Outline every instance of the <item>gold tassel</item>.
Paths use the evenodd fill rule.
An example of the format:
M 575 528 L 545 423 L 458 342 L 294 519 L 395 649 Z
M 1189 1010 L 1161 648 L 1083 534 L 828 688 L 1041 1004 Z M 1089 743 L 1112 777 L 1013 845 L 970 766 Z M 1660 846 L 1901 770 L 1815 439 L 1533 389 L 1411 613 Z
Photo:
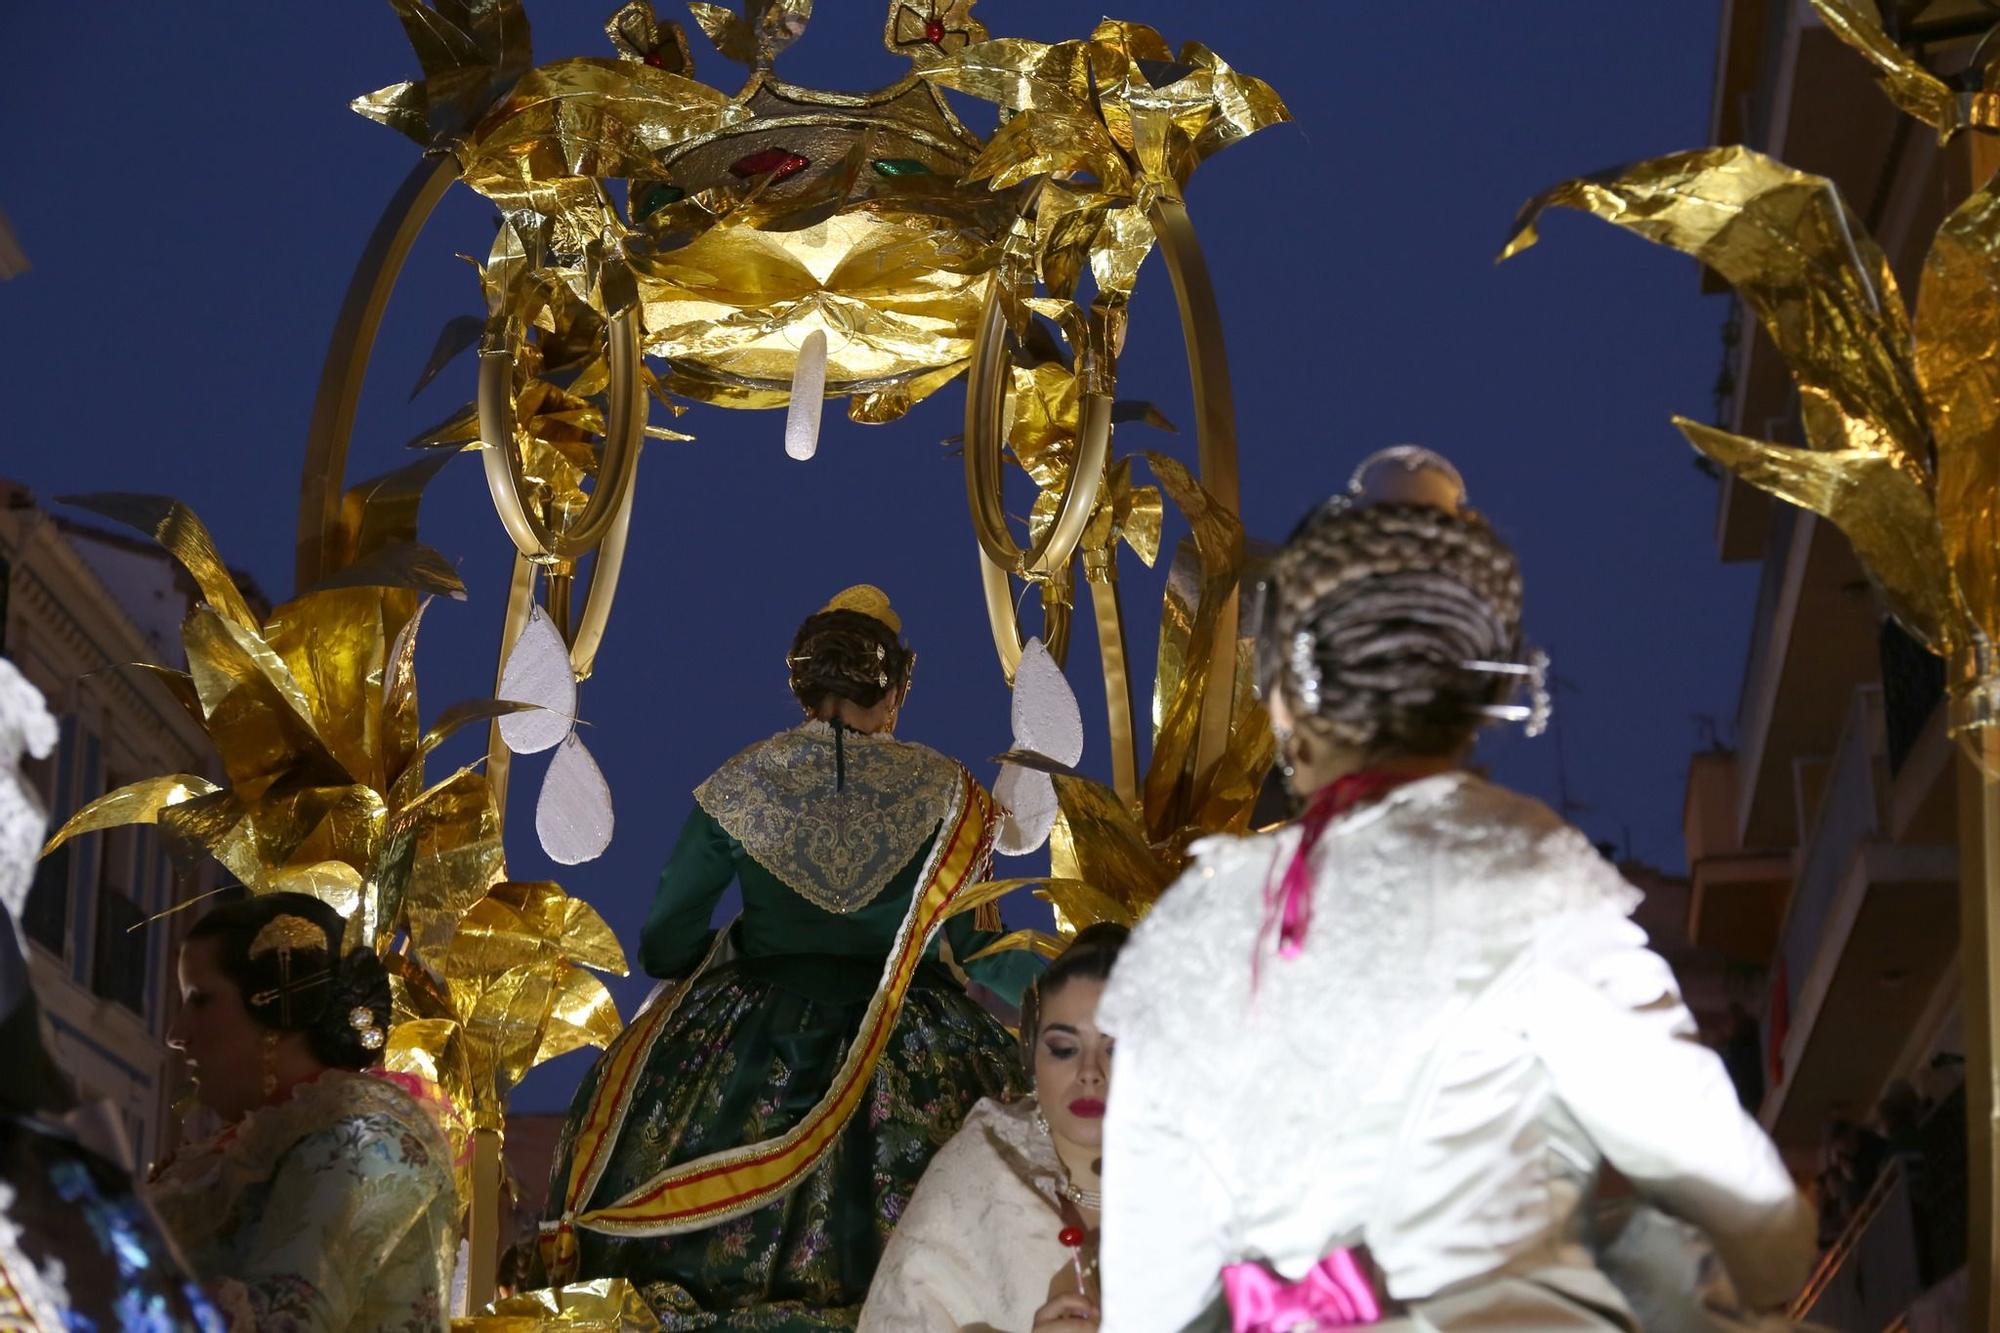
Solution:
M 997 901 L 983 904 L 974 910 L 974 927 L 981 931 L 998 932 L 1004 927 Z

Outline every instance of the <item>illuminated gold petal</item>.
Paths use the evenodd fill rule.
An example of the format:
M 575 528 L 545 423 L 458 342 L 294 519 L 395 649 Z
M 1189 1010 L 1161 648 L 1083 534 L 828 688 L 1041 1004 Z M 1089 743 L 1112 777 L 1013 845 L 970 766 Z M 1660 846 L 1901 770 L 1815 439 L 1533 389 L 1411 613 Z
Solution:
M 1936 449 L 1936 502 L 1938 522 L 1965 611 L 1989 641 L 2000 642 L 2000 197 L 1991 181 L 1951 214 L 1939 231 L 1926 262 L 1915 315 L 1915 369 L 1923 388 Z
M 1826 27 L 1878 67 L 1884 92 L 1900 109 L 1938 130 L 1941 143 L 1965 126 L 1958 99 L 1951 87 L 1893 41 L 1882 26 L 1873 5 L 1856 4 L 1851 0 L 1810 0 Z
M 96 798 L 72 815 L 47 842 L 40 854 L 45 856 L 73 837 L 106 829 L 138 823 L 155 823 L 163 809 L 189 799 L 217 791 L 216 784 L 196 775 L 173 774 L 146 779 L 123 786 Z
M 528 1291 L 494 1302 L 482 1316 L 453 1323 L 469 1325 L 473 1333 L 531 1333 L 546 1329 L 571 1330 L 575 1333 L 657 1333 L 662 1324 L 638 1292 L 625 1279 L 599 1279 L 557 1288 Z
M 625 956 L 617 938 L 595 909 L 582 900 L 570 896 L 553 882 L 511 882 L 494 886 L 490 896 L 514 909 L 528 925 L 556 947 L 569 962 L 622 976 L 628 974 Z
M 364 557 L 384 548 L 417 541 L 420 504 L 427 485 L 454 455 L 447 453 L 434 454 L 352 485 L 342 496 L 342 523 L 345 539 L 342 564 Z
M 1022 39 L 999 39 L 970 45 L 947 61 L 920 70 L 921 76 L 935 84 L 993 102 L 1011 111 L 1050 110 L 1072 116 L 1091 117 L 1089 51 L 1083 42 L 1066 42 L 1054 46 Z
M 1679 417 L 1674 421 L 1696 448 L 1752 485 L 1827 518 L 1845 534 L 1887 598 L 1891 610 L 1909 631 L 1941 654 L 1949 653 L 1955 628 L 1949 575 L 1937 515 L 1927 489 L 1909 479 L 1895 459 L 1868 451 L 1812 451 L 1751 440 Z
M 1130 927 L 1137 924 L 1137 912 L 1129 905 L 1081 880 L 1051 879 L 1045 887 L 1036 891 L 1035 896 L 1054 905 L 1067 920 L 1080 926 L 1107 921 Z
M 1054 778 L 1062 814 L 1058 827 L 1066 831 L 1066 853 L 1075 859 L 1075 874 L 1064 876 L 1095 886 L 1134 913 L 1144 909 L 1177 875 L 1181 866 L 1163 858 L 1153 846 L 1138 816 L 1107 786 L 1080 777 L 1057 774 Z M 1072 921 L 1078 928 L 1089 921 Z
M 1161 838 L 1191 820 L 1198 798 L 1192 787 L 1195 776 L 1187 772 L 1206 691 L 1218 616 L 1242 571 L 1243 541 L 1240 521 L 1210 496 L 1184 465 L 1164 454 L 1144 453 L 1166 496 L 1172 500 L 1190 526 L 1199 566 L 1199 578 L 1177 686 L 1162 708 L 1144 784 L 1144 809 L 1153 838 Z M 1163 618 L 1162 635 L 1168 632 L 1167 618 Z M 1085 878 L 1101 882 L 1096 876 L 1085 873 Z
M 191 612 L 182 630 L 192 678 L 206 714 L 209 735 L 232 782 L 253 797 L 280 775 L 297 772 L 319 781 L 340 781 L 348 776 L 314 729 L 310 703 L 282 659 L 258 636 L 203 607 Z
M 214 858 L 244 886 L 256 892 L 264 885 L 268 863 L 258 845 L 255 824 L 245 803 L 227 788 L 162 807 L 156 820 L 182 869 L 192 869 L 184 853 L 195 848 Z
M 1130 189 L 1130 174 L 1115 144 L 1097 117 L 1070 115 L 1054 111 L 1038 110 L 1019 113 L 1000 127 L 965 176 L 968 181 L 988 180 L 991 189 L 1001 190 L 1040 175 L 1088 173 L 1097 177 L 1106 192 L 1123 193 Z
M 581 56 L 542 66 L 524 75 L 502 103 L 482 119 L 460 152 L 467 182 L 486 194 L 512 185 L 564 177 L 631 177 L 657 171 L 661 152 L 746 119 L 748 111 L 708 85 L 636 62 Z
M 398 910 L 407 914 L 420 953 L 436 949 L 464 912 L 483 898 L 490 887 L 504 878 L 505 855 L 500 836 L 500 822 L 485 775 L 465 768 L 418 797 L 408 808 L 399 812 L 396 822 L 415 829 L 412 858 L 401 903 L 384 902 L 384 918 L 395 920 Z
M 1089 36 L 1092 42 L 1105 44 L 1117 50 L 1129 61 L 1135 62 L 1140 60 L 1170 62 L 1174 60 L 1173 50 L 1157 30 L 1145 24 L 1106 18 L 1101 20 Z
M 1925 484 L 1926 431 L 1921 400 L 1909 363 L 1910 330 L 1903 304 L 1886 259 L 1830 183 L 1738 146 L 1670 155 L 1599 176 L 1567 181 L 1528 204 L 1503 258 L 1534 244 L 1536 219 L 1550 206 L 1573 207 L 1696 258 L 1730 282 L 1768 330 L 1798 382 L 1806 436 L 1814 449 L 1880 454 L 1919 486 Z
M 381 789 L 387 787 L 387 776 L 382 770 L 381 708 L 388 647 L 383 592 L 364 586 L 315 591 L 278 607 L 268 625 L 266 642 L 284 666 L 284 679 L 295 683 L 315 734 L 349 775 Z
M 1147 210 L 1134 206 L 1109 210 L 1103 214 L 1097 233 L 1091 244 L 1090 265 L 1100 298 L 1128 299 L 1133 292 L 1140 267 L 1151 252 L 1156 237 Z
M 587 970 L 566 964 L 561 966 L 551 997 L 551 1007 L 541 1041 L 530 1062 L 531 1067 L 584 1047 L 605 1048 L 623 1029 L 614 999 L 604 985 Z
M 977 961 L 1008 951 L 1028 950 L 1046 959 L 1053 959 L 1061 953 L 1066 945 L 1066 939 L 1031 929 L 1021 929 L 1009 933 L 959 961 L 963 964 Z
M 254 632 L 259 624 L 217 551 L 209 532 L 196 515 L 181 502 L 165 496 L 124 493 L 102 493 L 59 497 L 59 502 L 85 509 L 147 533 L 183 566 L 200 590 L 204 600 L 225 618 Z

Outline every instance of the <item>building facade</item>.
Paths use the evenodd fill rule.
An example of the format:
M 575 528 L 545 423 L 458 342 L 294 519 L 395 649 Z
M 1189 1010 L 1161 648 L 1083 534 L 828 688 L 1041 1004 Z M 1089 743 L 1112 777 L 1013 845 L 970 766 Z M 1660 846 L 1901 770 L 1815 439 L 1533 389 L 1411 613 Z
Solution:
M 1753 1008 L 1765 1061 L 1757 1112 L 1801 1177 L 1813 1181 L 1823 1210 L 1822 1261 L 1796 1311 L 1837 1329 L 1962 1329 L 1966 1246 L 1964 1052 L 1959 1018 L 1958 759 L 1946 732 L 1942 666 L 1889 620 L 1844 537 L 1825 521 L 1722 477 L 1715 537 L 1720 559 L 1759 563 L 1761 578 L 1731 743 L 1693 758 L 1683 819 L 1690 870 L 1688 936 L 1761 981 Z M 1871 67 L 1819 23 L 1807 0 L 1723 0 L 1712 112 L 1713 142 L 1747 145 L 1831 180 L 1888 256 L 1906 300 L 1914 296 L 1932 235 L 1971 187 L 1975 166 L 1967 143 L 1941 148 L 1932 132 L 1895 109 L 1878 89 Z M 1723 328 L 1716 424 L 1751 437 L 1801 443 L 1797 395 L 1783 359 L 1740 306 Z M 1902 43 L 1942 74 L 1957 74 L 1997 15 L 1971 0 L 1884 0 L 1879 7 Z
M 128 782 L 164 772 L 210 773 L 214 766 L 206 736 L 157 678 L 127 663 L 182 667 L 177 628 L 195 596 L 192 583 L 158 547 L 70 522 L 39 506 L 24 488 L 0 481 L 0 649 L 46 697 L 60 720 L 60 744 L 53 756 L 24 766 L 50 812 L 52 829 L 91 799 Z M 192 913 L 153 917 L 216 886 L 218 871 L 211 865 L 177 868 L 152 825 L 140 825 L 77 838 L 42 861 L 23 915 L 32 972 L 57 1059 L 86 1099 L 103 1099 L 116 1111 L 139 1164 L 158 1159 L 171 1144 L 180 1069 L 164 1041 L 180 1001 L 173 960 Z

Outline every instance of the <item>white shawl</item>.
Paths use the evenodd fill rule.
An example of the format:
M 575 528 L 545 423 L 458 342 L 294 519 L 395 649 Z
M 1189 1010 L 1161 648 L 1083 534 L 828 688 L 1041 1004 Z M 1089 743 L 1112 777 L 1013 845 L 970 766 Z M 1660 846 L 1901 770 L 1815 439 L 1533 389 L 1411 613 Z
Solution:
M 930 1164 L 886 1248 L 861 1313 L 857 1333 L 1029 1333 L 1035 1312 L 1047 1301 L 1052 1279 L 1071 1262 L 1058 1237 L 1064 1225 L 1059 1210 L 1060 1167 L 1051 1142 L 1034 1124 L 1036 1105 L 1031 1097 L 1008 1105 L 983 1099 Z

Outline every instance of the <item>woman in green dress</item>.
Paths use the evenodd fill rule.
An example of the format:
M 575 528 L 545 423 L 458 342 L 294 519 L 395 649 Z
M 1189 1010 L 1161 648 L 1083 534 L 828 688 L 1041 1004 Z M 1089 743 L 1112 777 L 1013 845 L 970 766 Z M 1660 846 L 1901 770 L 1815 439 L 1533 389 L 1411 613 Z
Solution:
M 987 871 L 995 812 L 990 797 L 957 761 L 892 736 L 914 662 L 886 596 L 868 586 L 847 590 L 801 626 L 787 660 L 805 722 L 741 752 L 706 781 L 665 869 L 640 945 L 645 970 L 666 982 L 578 1089 L 558 1150 L 540 1251 L 551 1282 L 627 1277 L 670 1329 L 798 1330 L 853 1327 L 883 1246 L 930 1159 L 981 1097 L 1011 1098 L 1023 1091 L 1011 1037 L 963 989 L 969 978 L 1012 1002 L 1040 964 L 1023 952 L 972 958 L 998 935 L 961 910 L 960 894 Z M 732 879 L 741 886 L 743 914 L 721 932 L 708 929 L 712 910 Z

